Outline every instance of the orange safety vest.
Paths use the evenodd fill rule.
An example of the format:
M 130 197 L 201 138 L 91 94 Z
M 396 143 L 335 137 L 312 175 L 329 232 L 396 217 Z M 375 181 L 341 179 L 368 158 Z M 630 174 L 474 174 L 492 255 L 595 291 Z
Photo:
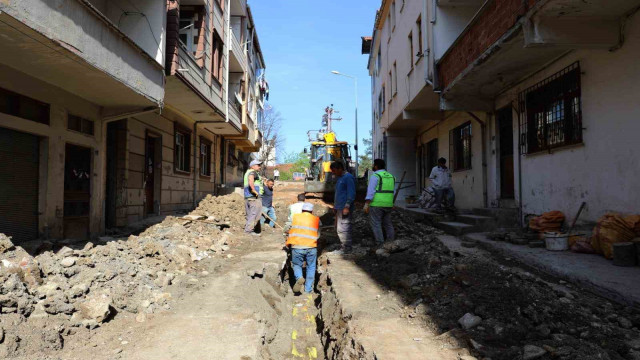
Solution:
M 292 224 L 286 244 L 287 246 L 296 245 L 308 247 L 317 247 L 317 241 L 319 237 L 319 230 L 320 218 L 309 213 L 304 212 L 299 214 L 294 214 Z

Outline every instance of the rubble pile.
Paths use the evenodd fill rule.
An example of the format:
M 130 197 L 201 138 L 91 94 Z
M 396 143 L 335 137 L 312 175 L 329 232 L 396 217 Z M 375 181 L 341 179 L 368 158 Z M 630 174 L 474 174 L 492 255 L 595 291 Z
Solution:
M 220 223 L 225 223 L 242 224 L 245 220 L 245 215 L 244 200 L 241 195 L 234 193 L 229 195 L 216 197 L 217 196 L 208 195 L 201 201 L 199 205 L 190 215 L 206 216 L 208 220 Z
M 104 237 L 94 244 L 90 242 L 78 243 L 66 242 L 48 243 L 40 248 L 47 250 L 33 256 L 19 246 L 14 246 L 9 237 L 0 233 L 0 334 L 0 358 L 13 355 L 62 348 L 63 337 L 84 329 L 94 329 L 120 312 L 137 314 L 136 320 L 144 321 L 145 315 L 170 309 L 168 286 L 200 270 L 200 261 L 228 251 L 231 236 L 236 226 L 241 203 L 235 194 L 219 198 L 206 197 L 194 213 L 204 212 L 216 218 L 216 223 L 193 220 L 193 213 L 183 218 L 169 217 L 138 235 L 120 239 Z M 35 324 L 46 320 L 46 326 Z M 218 223 L 218 219 L 226 223 L 223 227 Z M 23 349 L 28 343 L 29 349 Z
M 394 216 L 398 238 L 373 251 L 362 247 L 355 248 L 355 261 L 386 287 L 403 295 L 407 306 L 398 310 L 400 316 L 412 321 L 421 321 L 445 338 L 454 338 L 469 347 L 478 359 L 506 360 L 523 359 L 640 359 L 640 309 L 610 302 L 562 281 L 547 280 L 519 268 L 502 259 L 502 264 L 491 258 L 464 255 L 451 251 L 437 239 L 435 230 L 409 217 Z M 365 217 L 358 213 L 354 222 L 365 224 Z

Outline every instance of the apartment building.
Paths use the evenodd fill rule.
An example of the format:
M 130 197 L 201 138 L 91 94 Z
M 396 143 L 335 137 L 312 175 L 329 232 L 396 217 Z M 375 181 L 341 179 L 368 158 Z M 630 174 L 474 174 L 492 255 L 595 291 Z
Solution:
M 6 165 L 0 171 L 0 230 L 19 242 L 40 238 L 91 238 L 103 233 L 106 228 L 126 225 L 152 215 L 168 214 L 192 208 L 198 200 L 224 184 L 226 137 L 244 142 L 242 118 L 228 114 L 231 16 L 247 14 L 247 1 L 235 0 L 109 0 L 85 0 L 71 1 L 23 0 L 0 2 L 0 157 Z M 261 140 L 253 133 L 253 145 Z
M 416 190 L 426 185 L 430 168 L 441 155 L 449 160 L 459 208 L 486 207 L 520 209 L 521 218 L 551 210 L 561 210 L 570 218 L 585 201 L 586 207 L 580 219 L 593 222 L 608 211 L 637 212 L 639 188 L 634 181 L 640 170 L 633 162 L 638 124 L 634 115 L 639 109 L 633 98 L 638 92 L 639 71 L 631 65 L 638 56 L 640 36 L 640 22 L 636 15 L 640 2 L 624 0 L 617 1 L 503 0 L 484 1 L 384 0 L 377 14 L 372 40 L 363 39 L 363 49 L 368 53 L 374 104 L 374 146 L 377 156 L 385 157 L 397 173 L 414 162 Z M 410 53 L 416 67 L 414 53 L 424 55 L 422 82 L 413 83 L 408 60 Z M 417 103 L 428 109 L 411 117 Z M 421 24 L 420 44 L 416 44 L 416 25 Z

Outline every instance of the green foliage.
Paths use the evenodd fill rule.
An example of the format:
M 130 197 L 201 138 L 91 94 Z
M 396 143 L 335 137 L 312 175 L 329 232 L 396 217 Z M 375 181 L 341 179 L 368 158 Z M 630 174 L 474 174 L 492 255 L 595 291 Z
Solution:
M 370 131 L 369 138 L 362 138 L 362 142 L 365 148 L 364 155 L 359 155 L 359 167 L 358 171 L 360 176 L 364 176 L 367 169 L 372 170 L 373 159 L 372 136 L 372 131 Z
M 308 155 L 303 152 L 297 153 L 292 152 L 284 155 L 284 165 L 292 165 L 287 169 L 282 169 L 280 172 L 280 180 L 293 180 L 293 172 L 300 172 L 304 173 L 306 168 L 308 168 L 309 164 L 309 159 Z

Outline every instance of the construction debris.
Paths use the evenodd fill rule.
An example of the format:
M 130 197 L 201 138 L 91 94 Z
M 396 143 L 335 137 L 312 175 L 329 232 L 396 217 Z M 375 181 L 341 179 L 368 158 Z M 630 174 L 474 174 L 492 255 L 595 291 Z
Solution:
M 0 353 L 7 356 L 26 355 L 52 348 L 62 348 L 60 337 L 78 332 L 74 328 L 94 329 L 120 312 L 136 314 L 136 320 L 142 322 L 150 314 L 171 309 L 169 286 L 179 282 L 186 282 L 185 275 L 202 272 L 199 262 L 228 251 L 233 232 L 244 222 L 242 198 L 236 194 L 220 197 L 207 196 L 196 210 L 187 217 L 193 220 L 210 219 L 227 224 L 222 226 L 168 216 L 162 223 L 152 226 L 137 236 L 132 235 L 127 238 L 102 237 L 98 244 L 65 242 L 61 244 L 49 243 L 50 250 L 37 254 L 30 254 L 21 247 L 14 245 L 9 237 L 0 233 L 0 326 L 5 344 L 0 344 Z M 48 329 L 63 329 L 46 336 L 41 336 L 41 321 L 46 321 Z

